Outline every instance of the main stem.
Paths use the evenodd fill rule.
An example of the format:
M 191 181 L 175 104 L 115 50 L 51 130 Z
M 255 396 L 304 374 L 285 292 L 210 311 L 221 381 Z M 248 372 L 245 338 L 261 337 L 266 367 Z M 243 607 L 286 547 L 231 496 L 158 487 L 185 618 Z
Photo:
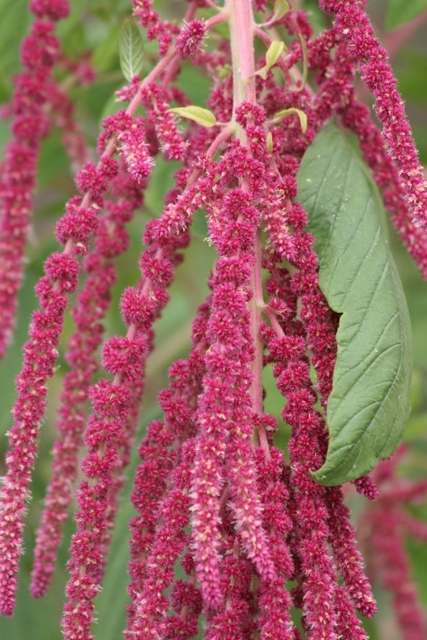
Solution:
M 233 76 L 233 112 L 243 101 L 256 104 L 254 40 L 255 24 L 251 0 L 229 0 L 228 4 Z M 263 344 L 259 337 L 263 300 L 261 268 L 261 253 L 262 247 L 261 232 L 259 228 L 255 240 L 255 260 L 252 270 L 251 281 L 253 296 L 249 306 L 251 321 L 251 331 L 255 352 L 252 368 L 253 378 L 251 392 L 253 409 L 257 414 L 262 414 L 263 406 L 262 390 L 263 352 Z M 263 447 L 269 457 L 269 450 L 265 432 L 261 429 L 255 431 L 253 435 L 254 443 Z M 246 144 L 246 134 L 239 125 L 236 135 L 242 144 Z M 243 189 L 248 188 L 243 183 Z
M 253 41 L 255 24 L 253 16 L 251 0 L 229 0 L 228 6 L 231 45 L 233 78 L 233 109 L 235 110 L 244 100 L 252 103 L 256 103 L 255 86 L 255 70 L 254 47 Z

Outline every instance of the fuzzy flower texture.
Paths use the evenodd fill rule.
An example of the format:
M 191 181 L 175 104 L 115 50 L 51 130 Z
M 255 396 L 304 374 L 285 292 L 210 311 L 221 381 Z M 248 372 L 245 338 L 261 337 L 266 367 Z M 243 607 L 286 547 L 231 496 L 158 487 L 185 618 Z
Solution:
M 15 94 L 3 114 L 11 119 L 11 141 L 6 148 L 0 179 L 0 357 L 11 338 L 33 206 L 37 164 L 43 138 L 59 126 L 73 168 L 77 168 L 76 189 L 55 229 L 59 249 L 45 261 L 44 272 L 35 289 L 40 304 L 31 319 L 17 391 L 1 493 L 0 524 L 0 613 L 13 615 L 30 484 L 48 398 L 48 380 L 54 375 L 66 310 L 70 303 L 75 329 L 64 355 L 69 367 L 62 381 L 51 475 L 36 539 L 30 589 L 34 597 L 42 597 L 49 589 L 70 505 L 76 501 L 62 628 L 65 640 L 94 639 L 95 598 L 102 587 L 111 538 L 133 448 L 138 445 L 140 461 L 133 483 L 126 639 L 139 640 L 204 638 L 214 640 L 361 640 L 368 638 L 359 616 L 374 617 L 376 607 L 344 496 L 352 486 L 322 487 L 313 481 L 310 472 L 323 466 L 328 444 L 325 418 L 336 356 L 337 318 L 320 291 L 314 239 L 307 230 L 307 214 L 297 200 L 297 173 L 302 157 L 318 132 L 333 119 L 355 134 L 399 234 L 422 273 L 427 279 L 427 192 L 411 133 L 386 53 L 376 37 L 361 0 L 318 0 L 328 27 L 314 38 L 310 16 L 290 1 L 228 0 L 223 7 L 210 0 L 183 1 L 181 21 L 163 21 L 150 0 L 132 0 L 133 21 L 159 49 L 144 78 L 136 75 L 116 93 L 124 108 L 104 119 L 97 145 L 98 162 L 90 160 L 65 86 L 96 81 L 86 51 L 79 60 L 67 60 L 55 33 L 56 23 L 70 13 L 67 0 L 33 0 L 28 4 L 35 20 L 21 47 L 24 72 L 15 79 Z M 140 443 L 138 429 L 147 358 L 154 347 L 154 325 L 170 299 L 167 291 L 191 241 L 193 217 L 206 215 L 209 241 L 217 253 L 209 278 L 209 294 L 194 318 L 190 353 L 169 368 L 169 386 L 158 395 L 164 418 L 150 422 Z M 385 494 L 366 511 L 364 528 L 374 530 L 365 546 L 371 572 L 393 595 L 404 640 L 425 638 L 425 624 L 408 568 L 402 537 L 404 529 L 425 539 L 427 532 L 400 507 L 427 492 L 424 482 L 410 487 L 398 481 L 394 462 L 381 464 L 373 477 Z M 161 213 L 145 225 L 137 286 L 123 289 L 120 306 L 127 333 L 102 339 L 116 277 L 116 259 L 129 247 L 128 225 L 142 206 L 156 156 L 180 164 Z M 266 412 L 262 372 L 270 366 L 283 401 L 282 419 L 290 432 L 287 453 L 277 446 L 278 417 Z M 180 73 L 190 64 L 213 81 L 207 104 L 193 106 L 180 85 Z M 376 119 L 357 97 L 355 86 L 359 74 L 375 100 Z M 374 502 L 379 496 L 373 478 L 363 477 L 353 482 L 358 492 Z

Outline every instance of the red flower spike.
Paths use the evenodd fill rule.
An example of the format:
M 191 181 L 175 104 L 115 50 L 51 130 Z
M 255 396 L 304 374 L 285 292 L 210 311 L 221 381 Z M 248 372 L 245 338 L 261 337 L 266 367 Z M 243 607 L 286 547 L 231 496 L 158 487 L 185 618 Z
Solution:
M 367 579 L 363 571 L 363 559 L 356 548 L 355 533 L 350 523 L 350 511 L 344 503 L 342 490 L 338 487 L 331 487 L 326 489 L 326 496 L 329 515 L 330 543 L 333 550 L 338 569 L 343 578 L 348 593 L 353 600 L 358 611 L 368 618 L 373 617 L 377 611 L 375 602 Z
M 67 239 L 62 235 L 66 247 L 62 256 L 57 254 L 46 264 L 47 274 L 36 286 L 43 312 L 36 311 L 33 316 L 30 332 L 31 339 L 24 348 L 25 356 L 24 367 L 18 379 L 18 397 L 14 411 L 15 425 L 10 434 L 20 431 L 19 442 L 28 442 L 28 450 L 32 453 L 25 458 L 26 462 L 18 475 L 15 470 L 16 458 L 13 452 L 17 442 L 11 434 L 11 451 L 5 485 L 9 488 L 4 493 L 4 502 L 0 516 L 0 548 L 3 544 L 8 550 L 9 562 L 0 568 L 0 584 L 4 585 L 4 596 L 0 593 L 0 607 L 10 616 L 13 606 L 13 599 L 11 595 L 16 589 L 15 573 L 22 540 L 24 506 L 13 505 L 14 517 L 12 522 L 8 515 L 8 498 L 15 494 L 15 499 L 20 498 L 24 503 L 27 498 L 31 469 L 34 464 L 36 452 L 37 433 L 34 429 L 34 424 L 38 425 L 44 414 L 46 403 L 46 380 L 53 375 L 59 338 L 62 328 L 62 318 L 66 305 L 66 299 L 61 292 L 73 293 L 77 284 L 78 269 L 73 254 L 86 249 L 88 238 L 81 237 L 81 247 L 75 245 L 71 236 Z M 118 164 L 116 160 L 110 159 L 115 147 L 111 145 L 105 151 L 97 166 L 87 162 L 80 172 L 77 181 L 80 188 L 86 191 L 81 201 L 76 197 L 72 198 L 67 208 L 76 206 L 88 207 L 93 206 L 99 210 L 103 204 L 103 196 L 111 180 L 117 172 Z M 36 393 L 39 399 L 30 411 L 21 409 L 33 403 L 32 396 Z M 20 88 L 28 95 L 29 91 L 25 84 L 26 77 L 21 78 Z M 158 292 L 159 299 L 163 305 L 167 300 L 161 291 Z M 8 267 L 6 273 L 10 276 L 16 267 Z M 109 510 L 109 499 L 104 495 L 103 500 Z M 1 222 L 7 224 L 9 215 L 4 215 Z M 20 243 L 24 235 L 19 233 L 15 236 Z M 176 245 L 181 246 L 186 243 L 179 240 Z M 14 538 L 13 551 L 11 545 L 11 536 Z M 18 256 L 13 248 L 14 261 Z M 3 579 L 3 571 L 9 576 Z M 80 619 L 75 623 L 80 626 Z
M 52 69 L 59 56 L 59 41 L 54 35 L 54 25 L 42 19 L 45 12 L 40 6 L 48 3 L 32 2 L 29 8 L 40 18 L 33 23 L 30 34 L 23 40 L 21 50 L 22 63 L 27 70 L 15 79 L 15 91 L 10 108 L 11 114 L 15 118 L 11 128 L 14 138 L 6 147 L 0 184 L 0 201 L 2 205 L 2 214 L 0 218 L 0 307 L 2 315 L 0 330 L 0 359 L 4 357 L 12 333 L 17 307 L 17 294 L 19 290 L 23 273 L 24 249 L 29 226 L 29 220 L 33 206 L 33 196 L 37 166 L 37 160 L 42 139 L 49 133 L 51 123 L 44 110 L 48 103 Z M 56 0 L 48 4 L 47 17 L 54 21 L 68 16 L 69 6 L 65 0 Z
M 177 455 L 169 448 L 177 437 L 179 441 L 187 435 L 191 435 L 193 431 L 192 423 L 194 419 L 194 400 L 199 391 L 204 369 L 203 353 L 206 346 L 204 329 L 196 340 L 188 361 L 174 364 L 170 372 L 171 383 L 168 392 L 162 393 L 162 407 L 165 413 L 165 424 L 158 421 L 148 426 L 147 439 L 142 443 L 139 452 L 142 462 L 137 471 L 132 501 L 140 516 L 131 521 L 132 538 L 131 543 L 131 561 L 129 569 L 132 580 L 129 589 L 133 603 L 129 610 L 129 629 L 133 623 L 138 600 L 145 592 L 145 581 L 148 574 L 147 559 L 153 544 L 156 543 L 155 526 L 158 519 L 157 506 L 160 502 L 166 489 L 166 483 Z M 194 326 L 205 329 L 209 311 L 209 305 L 201 306 Z M 175 410 L 176 402 L 185 401 L 188 409 L 184 415 L 178 416 Z M 188 450 L 188 455 L 194 455 L 193 448 Z
M 261 615 L 258 621 L 258 628 L 262 638 L 274 637 L 283 640 L 291 640 L 293 636 L 293 630 L 289 614 L 289 610 L 291 606 L 291 598 L 285 587 L 286 581 L 291 579 L 294 573 L 294 568 L 290 550 L 285 541 L 292 528 L 292 521 L 288 512 L 289 506 L 289 489 L 283 476 L 284 462 L 283 453 L 275 448 L 270 448 L 271 460 L 266 460 L 263 449 L 257 449 L 256 454 L 260 494 L 264 505 L 263 518 L 264 525 L 268 533 L 274 562 L 278 575 L 273 579 L 261 580 L 258 593 Z
M 31 0 L 29 7 L 30 11 L 40 18 L 47 17 L 53 21 L 55 21 L 66 18 L 69 14 L 69 3 L 65 0 Z
M 153 164 L 153 160 L 149 154 L 148 146 L 145 140 L 145 124 L 143 118 L 137 116 L 129 127 L 118 133 L 119 145 L 119 151 L 122 155 L 125 161 L 128 170 L 130 174 L 137 183 L 144 181 L 150 175 Z
M 368 107 L 357 102 L 353 94 L 348 105 L 341 113 L 344 125 L 357 135 L 364 159 L 371 169 L 375 180 L 383 195 L 385 207 L 392 213 L 393 223 L 408 251 L 417 265 L 424 278 L 427 279 L 427 239 L 424 230 L 415 224 L 410 207 L 407 200 L 405 191 L 398 178 L 398 171 L 394 162 L 385 149 L 384 142 L 380 132 L 372 121 Z
M 189 23 L 185 23 L 176 39 L 176 46 L 183 58 L 193 56 L 201 47 L 206 31 L 206 24 L 199 20 L 194 20 Z
M 364 496 L 371 501 L 375 501 L 379 496 L 379 492 L 375 484 L 370 476 L 364 476 L 354 481 L 357 492 Z
M 154 123 L 154 129 L 158 140 L 158 144 L 164 155 L 167 160 L 182 160 L 185 155 L 185 144 L 177 128 L 173 113 L 169 111 L 169 106 L 170 98 L 161 88 L 154 84 L 150 84 L 141 93 L 141 98 L 147 109 L 150 110 Z
M 391 459 L 380 462 L 372 475 L 379 489 L 380 495 L 376 502 L 370 505 L 362 517 L 361 530 L 370 531 L 371 535 L 363 541 L 367 560 L 368 570 L 374 579 L 380 583 L 383 588 L 391 594 L 397 625 L 401 631 L 403 640 L 421 640 L 425 635 L 425 616 L 420 605 L 415 584 L 411 572 L 409 559 L 405 546 L 405 534 L 409 533 L 422 540 L 425 533 L 425 525 L 418 522 L 405 511 L 405 505 L 425 499 L 427 491 L 426 481 L 410 482 L 398 476 L 398 464 L 409 452 L 403 444 Z
M 0 529 L 0 549 L 2 560 L 0 567 L 0 611 L 6 615 L 12 615 L 17 584 L 15 576 L 17 572 L 19 559 L 21 552 L 24 518 L 29 492 L 30 477 L 37 453 L 38 429 L 44 413 L 47 393 L 46 380 L 53 375 L 57 354 L 57 346 L 62 327 L 61 309 L 65 307 L 66 301 L 63 294 L 56 292 L 54 296 L 49 296 L 42 311 L 34 314 L 31 328 L 32 340 L 25 345 L 24 367 L 17 379 L 18 397 L 13 411 L 14 425 L 9 433 L 10 449 L 6 459 L 8 467 L 7 475 L 3 478 Z M 50 291 L 52 285 L 46 283 Z M 56 301 L 60 303 L 58 308 Z
M 173 580 L 175 562 L 184 549 L 187 538 L 184 529 L 188 524 L 190 515 L 190 499 L 188 491 L 190 484 L 191 467 L 194 460 L 194 441 L 190 438 L 182 448 L 182 462 L 171 475 L 170 480 L 172 487 L 159 507 L 157 517 L 165 523 L 157 531 L 149 554 L 146 563 L 146 576 L 142 590 L 135 599 L 135 615 L 133 624 L 130 630 L 129 637 L 143 633 L 160 634 L 164 624 L 163 620 L 169 605 L 168 599 L 164 597 L 163 592 L 169 587 Z
M 62 536 L 62 527 L 68 517 L 68 508 L 73 497 L 72 490 L 78 471 L 78 453 L 83 443 L 82 436 L 85 423 L 84 405 L 87 399 L 92 376 L 98 370 L 98 363 L 94 353 L 101 343 L 103 327 L 100 323 L 109 307 L 111 286 L 115 283 L 114 268 L 108 260 L 110 253 L 101 248 L 100 252 L 94 251 L 86 257 L 85 264 L 89 276 L 78 298 L 77 306 L 72 311 L 77 330 L 71 339 L 66 358 L 72 369 L 66 374 L 59 412 L 60 418 L 58 425 L 59 437 L 55 443 L 53 453 L 52 476 L 48 488 L 40 527 L 37 536 L 32 574 L 31 591 L 36 598 L 44 595 L 50 583 L 54 568 L 57 552 Z M 129 186 L 130 178 L 119 176 L 113 180 L 115 194 L 121 198 L 116 205 L 111 199 L 106 205 L 107 214 L 102 218 L 112 234 L 122 228 L 142 200 L 138 191 Z M 71 234 L 64 221 L 72 217 L 75 222 L 73 228 L 74 240 L 85 239 L 85 225 L 97 225 L 97 217 L 78 207 L 75 214 L 68 213 L 57 226 L 57 236 L 61 228 L 64 239 Z M 98 441 L 91 446 L 100 445 Z
M 131 326 L 128 336 L 132 335 L 132 349 L 128 350 L 127 363 L 131 367 L 124 373 L 119 371 L 123 364 L 122 353 L 117 353 L 117 346 L 122 352 L 123 340 L 112 339 L 105 354 L 110 367 L 118 370 L 113 383 L 103 380 L 93 387 L 90 393 L 96 417 L 91 423 L 91 430 L 87 432 L 85 439 L 88 445 L 92 442 L 93 452 L 89 451 L 87 459 L 82 464 L 91 474 L 93 467 L 90 456 L 94 454 L 102 457 L 107 444 L 118 463 L 106 467 L 107 474 L 100 475 L 93 489 L 93 495 L 87 493 L 87 483 L 83 483 L 78 491 L 80 509 L 75 516 L 80 527 L 72 540 L 70 566 L 71 577 L 67 587 L 68 601 L 65 606 L 62 624 L 65 637 L 72 639 L 76 633 L 83 639 L 88 636 L 94 612 L 93 596 L 99 588 L 102 580 L 105 558 L 110 538 L 109 532 L 117 509 L 117 492 L 123 484 L 122 473 L 129 458 L 137 416 L 137 408 L 144 387 L 134 382 L 142 377 L 147 353 L 146 345 L 151 343 L 151 325 L 168 299 L 163 286 L 157 285 L 145 277 L 140 286 L 150 296 L 154 306 L 149 323 L 144 323 L 144 309 L 136 309 L 135 325 Z M 165 260 L 167 254 L 176 262 L 174 255 L 175 248 L 185 244 L 185 239 L 174 238 L 167 249 L 157 250 L 155 254 L 158 261 Z M 89 563 L 91 576 L 90 581 L 91 589 L 75 589 L 76 580 Z M 87 546 L 80 547 L 81 536 L 92 530 L 94 513 L 96 517 L 97 536 L 90 536 Z M 104 441 L 92 439 L 93 430 L 104 429 Z M 117 433 L 117 421 L 124 425 L 123 430 Z M 144 340 L 136 328 L 142 324 Z M 113 436 L 108 436 L 113 428 Z M 96 497 L 96 510 L 94 501 Z
M 405 112 L 403 102 L 397 89 L 397 82 L 390 67 L 387 54 L 376 37 L 368 17 L 359 4 L 349 0 L 319 0 L 320 7 L 326 12 L 336 16 L 334 25 L 338 40 L 345 42 L 355 61 L 360 62 L 360 72 L 368 89 L 376 99 L 376 113 L 383 126 L 382 133 L 389 152 L 398 167 L 401 185 L 406 194 L 413 222 L 424 227 L 427 225 L 427 191 L 422 168 L 419 161 Z
M 338 586 L 335 595 L 335 604 L 337 613 L 336 632 L 337 638 L 344 640 L 368 640 L 368 637 L 366 633 L 362 628 L 359 620 L 355 614 L 353 606 L 345 587 Z

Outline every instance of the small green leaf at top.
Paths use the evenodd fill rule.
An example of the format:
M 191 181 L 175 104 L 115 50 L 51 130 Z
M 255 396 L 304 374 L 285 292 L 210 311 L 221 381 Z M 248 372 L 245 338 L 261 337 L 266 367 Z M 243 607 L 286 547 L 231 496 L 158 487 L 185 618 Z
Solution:
M 260 76 L 264 79 L 266 79 L 268 71 L 275 65 L 286 48 L 284 42 L 278 41 L 272 41 L 266 53 L 266 62 L 265 66 L 255 73 Z
M 141 73 L 143 65 L 143 61 L 144 51 L 142 35 L 132 19 L 128 18 L 123 23 L 121 28 L 119 41 L 120 59 L 120 64 L 122 72 L 127 81 L 130 82 L 133 77 Z
M 313 479 L 323 485 L 331 486 L 350 481 L 370 472 L 380 460 L 389 457 L 400 443 L 410 410 L 410 392 L 412 365 L 411 326 L 403 289 L 386 239 L 382 220 L 383 206 L 379 193 L 359 155 L 342 132 L 331 125 L 320 132 L 305 154 L 298 174 L 299 200 L 309 215 L 309 230 L 315 238 L 315 248 L 319 261 L 319 284 L 331 308 L 341 315 L 337 332 L 337 356 L 333 377 L 333 387 L 327 404 L 326 421 L 329 434 L 329 444 L 326 459 L 321 468 L 312 472 Z
M 184 118 L 189 119 L 194 121 L 200 125 L 208 128 L 216 125 L 217 121 L 215 116 L 212 112 L 208 110 L 194 105 L 189 105 L 191 106 L 172 108 L 168 111 L 175 113 L 179 116 Z
M 307 130 L 308 121 L 307 116 L 304 111 L 300 110 L 301 109 L 290 107 L 292 108 L 285 109 L 278 112 L 273 116 L 273 120 L 280 122 L 284 118 L 290 115 L 297 115 L 300 121 L 301 129 L 304 134 Z
M 386 20 L 386 27 L 391 30 L 396 28 L 401 25 L 402 25 L 418 16 L 422 11 L 427 10 L 427 0 L 411 0 L 409 3 L 408 0 L 390 0 Z
M 275 0 L 273 13 L 275 20 L 278 20 L 282 18 L 286 13 L 290 11 L 291 7 L 288 1 L 286 0 Z

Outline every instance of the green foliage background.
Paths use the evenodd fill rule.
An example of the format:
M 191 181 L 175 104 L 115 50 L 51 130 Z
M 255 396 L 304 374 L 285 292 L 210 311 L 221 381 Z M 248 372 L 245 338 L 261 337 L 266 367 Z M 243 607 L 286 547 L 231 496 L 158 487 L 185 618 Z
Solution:
M 86 49 L 93 52 L 92 62 L 98 73 L 97 81 L 90 87 L 72 87 L 71 92 L 77 106 L 77 115 L 89 144 L 94 148 L 101 118 L 115 110 L 114 91 L 124 83 L 119 64 L 119 33 L 122 22 L 130 13 L 130 2 L 126 0 L 71 0 L 72 15 L 58 26 L 66 54 L 73 56 Z M 43 261 L 56 246 L 52 232 L 66 200 L 74 193 L 73 179 L 58 133 L 54 133 L 44 144 L 40 160 L 35 215 L 27 254 L 26 279 L 20 295 L 20 304 L 15 337 L 6 359 L 0 366 L 0 433 L 5 433 L 11 424 L 10 410 L 14 400 L 14 378 L 20 370 L 22 344 L 26 340 L 28 319 L 35 304 L 33 286 L 42 272 Z M 40 453 L 32 487 L 33 499 L 30 506 L 26 536 L 26 551 L 21 563 L 21 582 L 16 615 L 11 619 L 0 619 L 0 636 L 9 640 L 33 639 L 58 640 L 62 637 L 59 628 L 66 577 L 65 565 L 69 538 L 73 525 L 69 523 L 61 552 L 54 584 L 45 598 L 35 602 L 28 594 L 31 552 L 45 488 L 50 472 L 50 452 L 55 434 L 56 410 L 60 384 L 66 368 L 64 359 L 50 385 L 51 392 L 46 421 L 41 431 Z M 149 420 L 158 415 L 156 393 L 167 382 L 167 368 L 175 358 L 184 356 L 190 344 L 191 320 L 198 305 L 207 293 L 206 280 L 214 253 L 204 239 L 207 232 L 201 212 L 194 223 L 194 241 L 171 289 L 171 303 L 156 327 L 158 348 L 149 361 L 147 389 L 142 414 L 140 435 Z M 415 363 L 412 390 L 413 410 L 404 436 L 413 449 L 411 459 L 403 471 L 408 477 L 418 478 L 425 475 L 427 456 L 427 287 L 391 231 L 393 249 L 407 296 L 413 329 Z M 98 598 L 98 624 L 95 629 L 96 639 L 119 640 L 124 623 L 126 602 L 128 518 L 133 514 L 128 498 L 133 473 L 130 469 L 128 488 L 123 500 L 103 590 Z M 393 59 L 423 163 L 427 164 L 426 78 L 427 60 L 427 25 L 423 25 L 405 43 Z M 122 288 L 136 283 L 138 276 L 137 262 L 141 247 L 140 239 L 145 221 L 161 212 L 164 193 L 172 184 L 173 164 L 159 161 L 155 168 L 144 206 L 131 226 L 132 245 L 120 261 L 118 269 L 120 275 L 114 294 L 113 312 L 108 317 L 107 334 L 124 332 L 117 305 Z M 19 72 L 19 42 L 28 31 L 30 21 L 25 0 L 0 0 L 0 103 L 7 102 L 11 95 L 13 75 Z M 386 31 L 386 25 L 394 28 L 427 7 L 427 0 L 374 0 L 369 6 L 379 32 L 389 43 L 394 36 Z M 195 105 L 204 105 L 210 83 L 189 63 L 183 70 L 180 84 Z M 391 630 L 391 613 L 387 595 L 376 590 L 380 610 L 376 621 L 368 624 L 371 640 L 398 640 Z M 423 604 L 427 609 L 427 549 L 414 541 L 407 541 L 413 569 Z M 271 372 L 267 371 L 265 382 L 267 390 L 267 408 L 278 415 L 283 403 L 274 388 Z M 156 7 L 167 13 L 169 18 L 182 19 L 182 4 L 159 0 Z M 151 43 L 145 47 L 145 71 L 149 70 L 156 48 Z M 0 148 L 9 140 L 8 123 L 0 120 Z M 68 317 L 62 343 L 63 350 L 73 330 L 72 320 Z M 315 23 L 322 24 L 315 0 L 302 3 L 313 10 Z M 416 514 L 427 522 L 427 506 L 419 506 Z M 356 513 L 364 506 L 360 500 L 353 505 Z M 7 438 L 1 438 L 0 445 L 3 455 Z M 284 442 L 287 436 L 283 426 L 279 438 Z

